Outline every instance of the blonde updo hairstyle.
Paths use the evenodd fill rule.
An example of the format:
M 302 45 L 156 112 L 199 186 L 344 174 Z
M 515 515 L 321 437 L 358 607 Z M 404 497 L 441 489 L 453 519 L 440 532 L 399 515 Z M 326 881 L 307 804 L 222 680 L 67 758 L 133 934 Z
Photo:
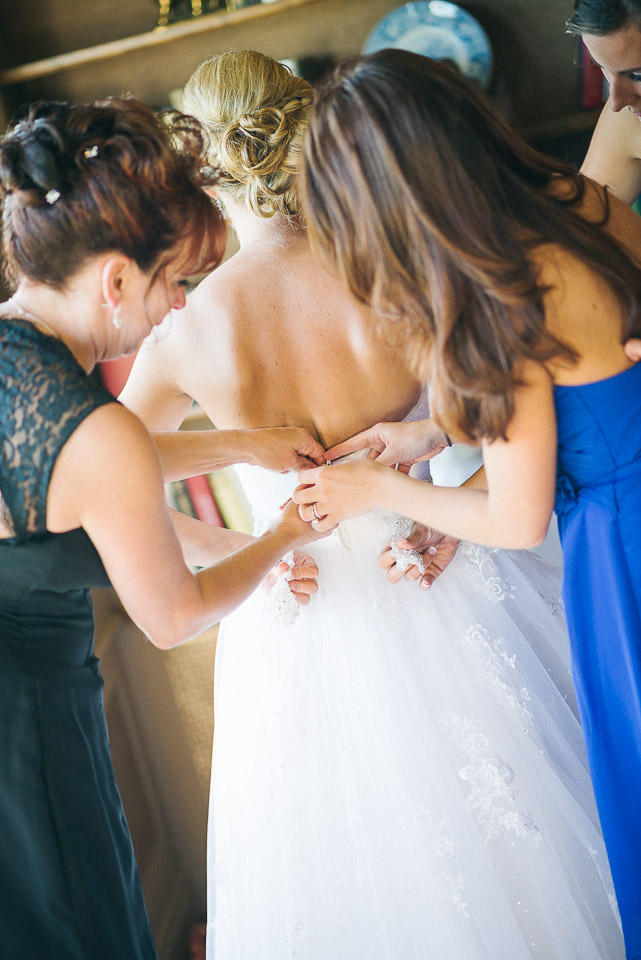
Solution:
M 205 129 L 209 139 L 209 161 L 219 169 L 219 186 L 236 201 L 246 203 L 256 215 L 268 218 L 276 213 L 289 217 L 299 216 L 300 205 L 295 183 L 301 164 L 302 142 L 314 91 L 308 82 L 296 76 L 283 64 L 256 51 L 242 50 L 211 56 L 200 65 L 187 83 L 184 91 L 183 110 L 197 118 Z

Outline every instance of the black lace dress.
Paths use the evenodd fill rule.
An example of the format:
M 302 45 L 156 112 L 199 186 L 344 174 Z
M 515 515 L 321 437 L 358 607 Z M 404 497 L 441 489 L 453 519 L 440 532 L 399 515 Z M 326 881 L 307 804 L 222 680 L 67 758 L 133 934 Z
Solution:
M 94 652 L 94 623 L 89 587 L 109 585 L 98 554 L 82 528 L 59 534 L 47 533 L 45 518 L 47 489 L 55 461 L 66 440 L 89 413 L 114 398 L 90 380 L 63 343 L 42 334 L 24 320 L 0 319 L 0 484 L 4 520 L 14 536 L 0 542 L 0 956 L 28 960 L 153 960 L 156 956 L 129 833 L 113 771 L 102 699 L 103 682 Z

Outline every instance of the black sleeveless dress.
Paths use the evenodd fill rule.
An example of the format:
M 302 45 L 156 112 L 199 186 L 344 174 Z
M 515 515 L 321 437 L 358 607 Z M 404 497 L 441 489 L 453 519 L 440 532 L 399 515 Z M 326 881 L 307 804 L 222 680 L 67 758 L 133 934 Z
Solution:
M 129 833 L 112 766 L 102 695 L 103 682 L 94 652 L 94 623 L 89 587 L 110 585 L 98 554 L 82 528 L 59 534 L 47 533 L 45 519 L 47 489 L 56 458 L 67 439 L 88 414 L 114 398 L 90 379 L 61 341 L 45 336 L 24 320 L 0 319 L 0 484 L 4 519 L 14 536 L 0 541 L 0 891 L 0 955 L 26 960 L 157 960 Z

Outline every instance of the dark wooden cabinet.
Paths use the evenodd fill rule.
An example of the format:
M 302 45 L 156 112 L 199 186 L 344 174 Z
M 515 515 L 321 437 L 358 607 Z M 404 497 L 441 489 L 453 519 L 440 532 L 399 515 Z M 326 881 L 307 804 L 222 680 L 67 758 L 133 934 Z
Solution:
M 0 44 L 0 92 L 6 117 L 20 104 L 40 97 L 85 100 L 127 90 L 139 94 L 156 107 L 168 104 L 171 90 L 181 86 L 205 56 L 231 48 L 253 47 L 280 59 L 327 56 L 335 59 L 358 53 L 369 31 L 385 14 L 401 4 L 396 0 L 278 0 L 207 14 L 171 26 L 162 31 L 154 30 L 159 6 L 152 0 L 95 0 L 89 5 L 80 5 L 74 0 L 32 0 L 5 6 Z M 494 90 L 519 125 L 539 123 L 575 113 L 577 106 L 577 69 L 574 63 L 575 39 L 565 34 L 564 23 L 572 8 L 572 1 L 542 0 L 466 0 L 461 4 L 477 17 L 488 33 L 494 50 L 495 68 Z

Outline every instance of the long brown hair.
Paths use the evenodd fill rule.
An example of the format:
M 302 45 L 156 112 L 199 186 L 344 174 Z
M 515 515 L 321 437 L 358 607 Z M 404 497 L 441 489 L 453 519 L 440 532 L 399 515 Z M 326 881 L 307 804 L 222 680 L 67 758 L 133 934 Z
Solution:
M 318 91 L 305 140 L 302 190 L 312 245 L 342 275 L 358 299 L 366 303 L 404 340 L 415 372 L 430 381 L 441 420 L 475 438 L 504 436 L 514 407 L 515 363 L 525 357 L 543 363 L 555 356 L 577 359 L 573 350 L 546 331 L 542 288 L 532 250 L 543 242 L 559 244 L 599 272 L 619 296 L 628 316 L 622 336 L 641 331 L 641 273 L 621 247 L 600 227 L 609 219 L 606 191 L 600 224 L 588 223 L 576 210 L 585 192 L 585 181 L 569 166 L 540 155 L 511 131 L 480 92 L 452 69 L 424 57 L 397 50 L 386 50 L 341 64 Z M 566 177 L 567 188 L 561 195 L 547 191 L 553 177 Z

